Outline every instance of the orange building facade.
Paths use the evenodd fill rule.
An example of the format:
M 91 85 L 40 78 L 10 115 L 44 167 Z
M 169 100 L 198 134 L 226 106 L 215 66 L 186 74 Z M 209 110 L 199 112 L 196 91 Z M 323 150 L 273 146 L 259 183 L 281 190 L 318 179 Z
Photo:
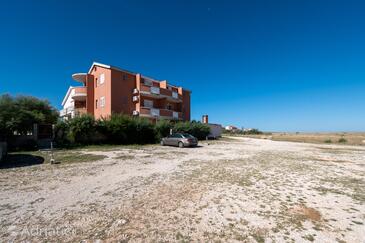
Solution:
M 73 79 L 82 83 L 82 86 L 76 87 L 70 87 L 62 103 L 63 108 L 60 112 L 60 116 L 66 119 L 87 113 L 92 115 L 97 119 L 104 117 L 104 119 L 114 113 L 120 113 L 132 116 L 146 117 L 154 121 L 161 119 L 190 121 L 190 101 L 191 91 L 170 84 L 165 80 L 156 80 L 145 76 L 141 74 L 128 71 L 112 66 L 99 63 L 93 63 L 88 73 L 77 73 L 72 75 Z

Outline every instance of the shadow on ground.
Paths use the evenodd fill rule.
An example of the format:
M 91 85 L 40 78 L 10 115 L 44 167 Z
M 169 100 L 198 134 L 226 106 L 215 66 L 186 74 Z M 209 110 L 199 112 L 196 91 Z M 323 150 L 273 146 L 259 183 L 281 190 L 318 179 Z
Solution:
M 3 162 L 0 163 L 0 169 L 4 169 L 20 167 L 29 166 L 40 164 L 44 163 L 44 158 L 40 156 L 36 156 L 29 154 L 8 154 Z

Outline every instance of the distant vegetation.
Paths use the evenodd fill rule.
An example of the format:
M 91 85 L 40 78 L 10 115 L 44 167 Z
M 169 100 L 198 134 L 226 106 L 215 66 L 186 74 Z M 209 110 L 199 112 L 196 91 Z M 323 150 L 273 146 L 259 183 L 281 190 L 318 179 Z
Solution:
M 338 139 L 338 143 L 347 143 L 347 140 L 346 139 L 342 137 L 343 138 L 340 138 Z M 332 143 L 332 140 L 331 139 L 327 139 L 323 142 L 328 143 Z
M 335 144 L 358 145 L 365 145 L 365 133 L 357 132 L 359 133 L 347 133 L 340 132 L 336 133 L 272 133 L 270 139 L 278 141 L 290 141 L 297 142 L 318 143 Z
M 342 137 L 343 138 L 341 138 L 337 141 L 340 143 L 347 143 L 347 140 L 346 139 Z
M 247 135 L 260 135 L 265 133 L 263 132 L 258 129 L 254 128 L 254 129 L 245 130 L 237 129 L 229 131 L 230 130 L 225 130 L 222 132 L 226 134 L 230 134 Z
M 242 130 L 242 134 L 247 135 L 258 135 L 263 134 L 263 132 L 257 129 L 249 129 L 251 130 L 243 131 Z

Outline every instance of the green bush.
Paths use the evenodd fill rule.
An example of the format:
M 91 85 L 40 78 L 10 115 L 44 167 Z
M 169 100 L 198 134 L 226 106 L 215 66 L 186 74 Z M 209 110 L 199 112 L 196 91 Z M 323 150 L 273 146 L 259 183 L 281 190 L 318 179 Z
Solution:
M 244 130 L 240 129 L 232 130 L 231 131 L 223 129 L 223 133 L 232 135 L 236 134 L 247 135 L 259 135 L 263 134 L 267 135 L 271 135 L 271 133 L 263 132 L 258 129 L 254 128 L 255 129 Z
M 142 144 L 151 143 L 155 142 L 155 132 L 153 124 L 146 119 L 142 118 L 133 118 L 125 115 L 119 114 L 114 114 L 108 118 L 101 119 L 97 123 L 97 130 L 107 138 L 107 143 L 116 144 Z
M 347 140 L 345 138 L 341 138 L 337 141 L 340 143 L 347 143 Z
M 127 143 L 128 139 L 129 135 L 130 137 L 129 131 L 131 127 L 131 122 L 129 118 L 125 116 L 117 114 L 113 114 L 110 118 L 106 119 L 106 118 L 99 120 L 97 124 L 98 130 L 99 131 L 107 137 L 107 143 L 118 144 L 123 144 Z
M 69 123 L 66 121 L 59 120 L 55 126 L 55 131 L 54 129 L 55 136 L 54 140 L 55 140 L 57 146 L 64 147 L 69 147 L 71 144 L 68 133 L 69 133 Z
M 162 140 L 160 139 L 167 136 L 170 134 L 170 129 L 174 128 L 173 127 L 173 124 L 168 120 L 162 119 L 164 120 L 159 120 L 155 125 L 155 130 L 157 142 L 158 141 Z
M 131 118 L 134 120 L 135 124 L 134 134 L 132 138 L 135 138 L 134 143 L 137 144 L 143 144 L 154 143 L 156 140 L 155 127 L 148 119 L 142 118 Z
M 68 147 L 78 145 L 84 145 L 101 143 L 118 144 L 143 144 L 154 143 L 158 141 L 169 134 L 171 128 L 175 132 L 187 133 L 191 134 L 199 139 L 204 139 L 210 132 L 210 127 L 199 122 L 178 122 L 174 124 L 173 122 L 166 120 L 160 120 L 155 124 L 151 123 L 148 119 L 131 117 L 120 114 L 113 114 L 110 117 L 96 120 L 90 115 L 85 115 L 74 118 L 68 121 L 59 121 L 56 126 L 55 131 L 55 140 L 57 145 L 61 147 Z
M 96 125 L 95 120 L 92 115 L 81 115 L 83 116 L 72 118 L 69 122 L 69 129 L 67 133 L 67 136 L 71 143 L 80 144 L 91 144 L 95 142 L 96 129 Z
M 200 140 L 204 139 L 208 136 L 210 132 L 210 128 L 208 125 L 198 122 L 192 121 L 194 122 L 180 122 L 176 123 L 173 129 L 174 132 L 187 133 L 188 133 Z
M 330 139 L 328 139 L 323 142 L 327 143 L 332 143 L 332 140 Z
M 248 131 L 243 131 L 243 134 L 248 135 L 258 135 L 263 134 L 263 132 L 255 128 L 254 129 L 246 130 Z

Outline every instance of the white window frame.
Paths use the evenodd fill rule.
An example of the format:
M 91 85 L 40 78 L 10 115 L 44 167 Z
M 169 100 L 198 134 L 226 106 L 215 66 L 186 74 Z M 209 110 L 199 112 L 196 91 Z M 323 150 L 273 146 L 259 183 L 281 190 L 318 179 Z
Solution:
M 105 96 L 101 97 L 100 98 L 100 107 L 105 107 Z
M 105 74 L 103 73 L 101 73 L 98 80 L 99 81 L 99 85 L 104 84 L 105 80 Z

